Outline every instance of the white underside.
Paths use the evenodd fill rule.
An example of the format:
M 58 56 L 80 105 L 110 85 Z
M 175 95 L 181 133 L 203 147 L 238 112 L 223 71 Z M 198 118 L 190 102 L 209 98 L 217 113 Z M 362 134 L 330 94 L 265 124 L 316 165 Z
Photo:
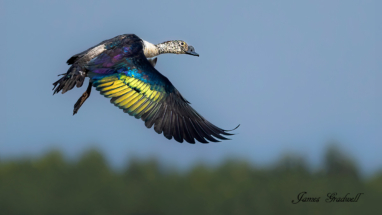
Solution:
M 158 55 L 158 51 L 155 45 L 151 43 L 144 40 L 143 39 L 144 47 L 144 53 L 146 57 L 146 58 L 150 58 L 154 57 Z

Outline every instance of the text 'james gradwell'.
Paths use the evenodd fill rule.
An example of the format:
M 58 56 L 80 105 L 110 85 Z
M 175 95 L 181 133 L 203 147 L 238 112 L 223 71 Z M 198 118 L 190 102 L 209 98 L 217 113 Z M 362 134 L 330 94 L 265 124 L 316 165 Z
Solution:
M 328 193 L 327 196 L 327 197 L 325 200 L 326 203 L 337 202 L 358 202 L 359 199 L 362 194 L 365 194 L 363 193 L 358 193 L 353 197 L 349 197 L 350 193 L 348 193 L 344 196 L 340 197 L 338 197 L 336 192 L 332 193 Z M 307 192 L 302 192 L 297 195 L 297 200 L 292 200 L 292 204 L 296 204 L 300 202 L 319 202 L 321 197 L 317 197 L 307 196 Z

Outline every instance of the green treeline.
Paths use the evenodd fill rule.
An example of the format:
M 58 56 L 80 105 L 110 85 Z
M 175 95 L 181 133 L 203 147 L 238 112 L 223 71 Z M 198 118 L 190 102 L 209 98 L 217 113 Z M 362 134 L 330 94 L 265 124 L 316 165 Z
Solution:
M 382 173 L 366 179 L 361 177 L 355 163 L 349 158 L 341 153 L 334 147 L 330 147 L 326 153 L 322 170 L 312 171 L 303 159 L 294 156 L 284 157 L 276 165 L 265 168 L 259 168 L 242 161 L 229 160 L 216 167 L 208 167 L 204 165 L 197 165 L 185 172 L 165 167 L 155 160 L 131 160 L 126 168 L 117 171 L 109 167 L 102 154 L 95 150 L 88 151 L 77 161 L 67 161 L 60 152 L 51 152 L 38 159 L 0 160 L 0 215 L 59 215 L 64 214 L 77 215 L 134 215 L 164 214 L 173 215 L 193 215 L 197 214 L 220 215 L 272 214 L 279 215 L 291 214 L 295 215 L 304 214 L 378 214 L 382 208 Z M 358 193 L 364 193 L 357 202 L 325 202 L 328 193 L 335 193 L 340 197 L 350 193 L 347 197 L 353 197 Z M 292 200 L 297 201 L 297 194 L 306 191 L 306 197 L 320 197 L 319 202 L 302 202 L 292 205 Z

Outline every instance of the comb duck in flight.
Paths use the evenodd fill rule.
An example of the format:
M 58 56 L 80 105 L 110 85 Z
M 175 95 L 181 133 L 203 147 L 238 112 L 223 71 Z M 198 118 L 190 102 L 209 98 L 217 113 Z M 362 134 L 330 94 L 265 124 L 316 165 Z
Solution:
M 155 45 L 143 40 L 134 34 L 124 34 L 104 41 L 99 44 L 71 57 L 66 63 L 72 66 L 59 80 L 54 83 L 54 94 L 60 92 L 64 93 L 70 90 L 75 86 L 82 87 L 85 77 L 91 78 L 86 91 L 78 100 L 74 106 L 73 116 L 90 95 L 92 86 L 107 98 L 111 98 L 111 102 L 128 114 L 144 121 L 147 128 L 154 126 L 154 130 L 159 134 L 163 132 L 164 136 L 169 139 L 173 138 L 180 143 L 184 140 L 190 143 L 195 143 L 195 139 L 201 143 L 220 142 L 216 139 L 224 140 L 228 139 L 221 135 L 233 135 L 224 130 L 212 124 L 194 110 L 189 103 L 179 92 L 168 79 L 155 69 L 157 58 L 149 59 L 164 53 L 198 55 L 192 46 L 181 40 L 172 40 Z

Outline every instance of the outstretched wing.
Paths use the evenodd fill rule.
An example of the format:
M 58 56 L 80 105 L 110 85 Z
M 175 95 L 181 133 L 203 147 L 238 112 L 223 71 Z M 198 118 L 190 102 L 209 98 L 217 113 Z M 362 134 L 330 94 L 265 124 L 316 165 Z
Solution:
M 173 138 L 180 143 L 184 140 L 190 143 L 195 143 L 195 139 L 200 142 L 204 143 L 213 142 L 220 142 L 216 139 L 226 140 L 227 138 L 221 135 L 233 135 L 224 130 L 219 128 L 208 121 L 195 111 L 166 77 L 159 73 L 149 62 L 143 54 L 141 43 L 127 43 L 122 46 L 114 49 L 106 51 L 90 62 L 88 66 L 89 72 L 89 77 L 92 79 L 93 85 L 104 96 L 111 99 L 111 103 L 118 107 L 135 118 L 141 118 L 145 123 L 146 127 L 151 128 L 154 124 L 154 130 L 159 134 L 163 132 L 164 136 L 169 139 Z

